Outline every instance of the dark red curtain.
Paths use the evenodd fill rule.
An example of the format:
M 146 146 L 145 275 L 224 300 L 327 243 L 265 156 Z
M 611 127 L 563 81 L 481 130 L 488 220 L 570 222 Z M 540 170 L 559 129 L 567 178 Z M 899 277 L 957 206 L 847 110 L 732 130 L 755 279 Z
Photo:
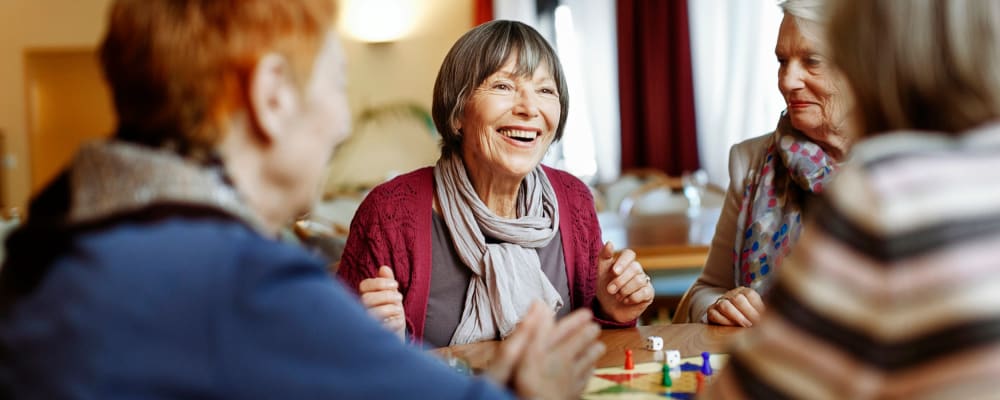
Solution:
M 621 160 L 623 169 L 651 167 L 673 175 L 699 169 L 687 4 L 687 0 L 617 0 L 617 16 L 621 126 Z
M 493 0 L 474 0 L 474 12 L 473 26 L 477 26 L 483 23 L 494 19 L 494 7 Z

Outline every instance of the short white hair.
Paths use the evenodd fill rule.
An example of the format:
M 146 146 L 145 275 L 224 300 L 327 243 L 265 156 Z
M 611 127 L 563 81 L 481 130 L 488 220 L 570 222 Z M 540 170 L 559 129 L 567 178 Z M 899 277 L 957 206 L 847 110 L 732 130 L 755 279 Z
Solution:
M 817 24 L 825 27 L 827 20 L 826 0 L 783 0 L 778 5 L 784 13 L 793 17 L 801 21 L 806 21 Z
M 800 34 L 812 41 L 817 47 L 817 49 L 826 49 L 826 38 L 824 35 L 827 23 L 827 4 L 828 0 L 781 0 L 778 5 L 786 16 L 791 17 L 798 28 Z

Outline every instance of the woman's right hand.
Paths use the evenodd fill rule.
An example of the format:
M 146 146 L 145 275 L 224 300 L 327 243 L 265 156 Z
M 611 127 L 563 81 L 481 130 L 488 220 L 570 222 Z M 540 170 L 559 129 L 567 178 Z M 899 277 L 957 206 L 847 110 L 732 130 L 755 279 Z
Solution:
M 397 334 L 401 339 L 405 339 L 405 314 L 402 302 L 402 296 L 398 289 L 399 285 L 394 277 L 393 270 L 387 266 L 380 266 L 377 277 L 363 280 L 359 285 L 359 291 L 362 304 L 368 309 L 369 313 L 391 331 Z
M 503 341 L 496 357 L 485 374 L 502 385 L 510 387 L 522 398 L 545 399 L 574 399 L 579 398 L 592 374 L 595 363 L 605 351 L 604 345 L 597 340 L 601 328 L 592 321 L 592 313 L 586 309 L 579 309 L 555 323 L 553 314 L 541 302 L 536 302 L 522 320 L 513 334 Z
M 765 306 L 759 294 L 753 289 L 746 287 L 738 287 L 728 291 L 724 294 L 713 304 L 707 309 L 707 319 L 709 323 L 720 325 L 750 327 L 754 324 L 759 321 L 765 309 Z

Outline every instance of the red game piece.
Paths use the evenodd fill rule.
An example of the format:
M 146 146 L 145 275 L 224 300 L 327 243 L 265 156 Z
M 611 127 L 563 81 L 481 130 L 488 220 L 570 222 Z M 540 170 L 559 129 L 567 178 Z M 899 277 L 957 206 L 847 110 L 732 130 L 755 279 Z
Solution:
M 634 368 L 634 364 L 632 354 L 632 350 L 630 349 L 626 349 L 625 352 L 625 360 L 624 369 L 627 370 L 633 370 Z
M 696 392 L 699 393 L 703 390 L 704 384 L 704 376 L 701 372 L 697 372 L 696 375 L 696 379 L 697 383 Z

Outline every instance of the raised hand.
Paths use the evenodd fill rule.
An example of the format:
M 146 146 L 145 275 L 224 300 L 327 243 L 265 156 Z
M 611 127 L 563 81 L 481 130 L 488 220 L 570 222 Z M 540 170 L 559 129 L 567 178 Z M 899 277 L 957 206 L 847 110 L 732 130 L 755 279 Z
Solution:
M 747 287 L 739 287 L 728 291 L 724 294 L 713 304 L 707 309 L 707 319 L 709 323 L 720 325 L 750 327 L 755 323 L 759 321 L 765 309 L 765 306 L 759 294 L 754 290 Z
M 604 312 L 614 320 L 620 322 L 626 322 L 638 318 L 647 307 L 652 303 L 655 293 L 650 281 L 650 277 L 645 273 L 642 267 L 635 259 L 635 252 L 629 249 L 624 249 L 616 257 L 613 244 L 607 241 L 599 256 L 598 263 L 597 298 Z
M 405 339 L 405 314 L 402 302 L 402 296 L 398 289 L 399 285 L 394 277 L 393 270 L 387 266 L 380 266 L 377 277 L 366 279 L 360 282 L 359 289 L 362 304 L 366 307 L 371 315 L 381 322 L 388 329 L 398 335 L 401 339 Z
M 522 320 L 515 331 L 502 343 L 497 356 L 486 371 L 486 375 L 497 382 L 510 386 L 521 398 L 554 399 L 575 399 L 579 397 L 591 375 L 596 361 L 604 352 L 604 345 L 597 340 L 600 331 L 598 325 L 592 322 L 592 314 L 586 309 L 577 310 L 556 323 L 552 313 L 541 302 L 536 302 Z

